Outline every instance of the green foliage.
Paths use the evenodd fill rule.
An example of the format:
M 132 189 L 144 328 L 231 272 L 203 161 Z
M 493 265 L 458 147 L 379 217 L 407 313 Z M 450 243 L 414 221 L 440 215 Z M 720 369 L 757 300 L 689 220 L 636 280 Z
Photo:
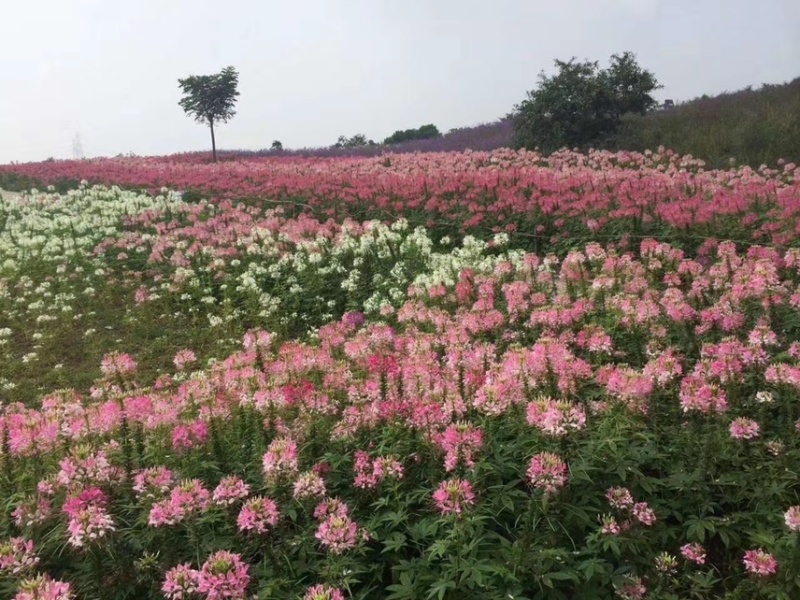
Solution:
M 271 150 L 280 151 L 284 150 L 283 149 L 283 143 L 278 140 L 274 140 L 271 145 Z
M 358 133 L 349 138 L 343 135 L 341 135 L 333 146 L 335 148 L 354 148 L 370 146 L 374 146 L 375 142 L 372 140 L 368 140 L 365 135 Z
M 235 103 L 238 96 L 238 72 L 232 67 L 226 67 L 217 74 L 196 76 L 192 76 L 177 80 L 184 96 L 178 103 L 188 115 L 194 117 L 197 122 L 208 124 L 211 131 L 213 160 L 216 161 L 216 148 L 214 134 L 214 122 L 220 122 L 225 123 L 235 115 Z
M 677 106 L 673 110 L 652 112 L 644 116 L 627 115 L 610 145 L 610 149 L 640 150 L 655 149 L 662 145 L 684 155 L 690 154 L 707 162 L 709 167 L 727 167 L 732 157 L 737 164 L 746 164 L 756 168 L 762 164 L 773 165 L 777 159 L 783 158 L 787 161 L 800 162 L 800 77 L 791 82 L 781 85 L 765 85 L 756 91 L 750 88 L 713 97 L 705 96 Z
M 415 140 L 428 139 L 439 137 L 442 135 L 436 126 L 432 124 L 427 124 L 415 129 L 398 130 L 384 140 L 384 145 L 391 145 L 407 141 Z
M 633 53 L 625 52 L 621 55 L 612 55 L 610 67 L 601 70 L 598 62 L 580 62 L 573 58 L 567 62 L 556 60 L 557 74 L 549 77 L 540 72 L 538 89 L 528 92 L 527 98 L 514 110 L 515 128 L 514 144 L 518 147 L 532 148 L 537 147 L 548 153 L 563 147 L 583 147 L 603 140 L 616 132 L 622 116 L 628 113 L 643 114 L 656 105 L 651 93 L 660 87 L 654 75 L 639 66 Z

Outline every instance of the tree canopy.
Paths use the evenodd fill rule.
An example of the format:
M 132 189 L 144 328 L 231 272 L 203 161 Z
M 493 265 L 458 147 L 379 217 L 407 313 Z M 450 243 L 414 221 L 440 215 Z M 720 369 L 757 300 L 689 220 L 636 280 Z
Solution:
M 366 135 L 362 134 L 356 134 L 349 138 L 343 135 L 339 136 L 334 148 L 355 148 L 367 146 L 374 146 L 376 142 L 367 139 Z
M 613 54 L 608 69 L 601 69 L 598 62 L 580 61 L 574 58 L 568 61 L 554 61 L 558 71 L 553 77 L 540 72 L 538 89 L 528 92 L 527 98 L 516 107 L 513 115 L 515 126 L 515 143 L 516 147 L 539 148 L 547 153 L 563 147 L 579 147 L 600 142 L 616 132 L 622 116 L 627 113 L 643 114 L 658 104 L 651 93 L 661 87 L 653 74 L 639 66 L 633 53 L 625 52 L 621 55 Z
M 228 66 L 218 73 L 210 75 L 193 75 L 177 81 L 184 95 L 178 103 L 187 114 L 195 118 L 197 122 L 208 124 L 211 131 L 213 160 L 216 161 L 216 148 L 214 132 L 214 123 L 225 123 L 235 115 L 235 105 L 238 95 L 238 73 L 234 67 Z
M 391 145 L 407 141 L 435 138 L 442 135 L 436 126 L 432 124 L 427 124 L 415 129 L 398 130 L 384 140 L 384 145 Z

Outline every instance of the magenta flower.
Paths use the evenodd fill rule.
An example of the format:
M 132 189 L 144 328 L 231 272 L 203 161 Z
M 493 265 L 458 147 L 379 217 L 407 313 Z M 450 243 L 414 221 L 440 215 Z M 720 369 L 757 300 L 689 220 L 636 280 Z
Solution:
M 609 515 L 603 515 L 602 520 L 601 533 L 608 535 L 618 535 L 622 529 L 617 521 L 613 516 Z
M 102 539 L 110 532 L 115 531 L 114 521 L 104 507 L 98 504 L 91 504 L 70 515 L 67 528 L 69 534 L 68 543 L 74 547 L 82 547 Z
M 527 423 L 536 427 L 545 434 L 561 438 L 571 431 L 578 431 L 585 428 L 586 416 L 583 408 L 566 401 L 558 401 L 545 397 L 529 403 L 527 409 Z
M 172 489 L 168 498 L 155 503 L 150 509 L 149 518 L 149 524 L 156 527 L 167 525 L 173 525 L 207 510 L 211 505 L 211 493 L 204 488 L 202 482 L 196 479 L 182 481 L 179 486 Z
M 209 428 L 207 423 L 201 420 L 197 420 L 191 423 L 176 425 L 173 429 L 171 434 L 172 446 L 174 450 L 179 451 L 193 448 L 205 444 L 208 439 L 209 433 Z
M 366 452 L 359 450 L 354 453 L 354 470 L 356 475 L 354 481 L 354 486 L 360 488 L 375 488 L 384 478 L 402 479 L 404 471 L 402 464 L 393 457 L 379 457 L 372 460 Z
M 53 510 L 51 501 L 40 496 L 30 496 L 21 502 L 12 512 L 12 516 L 17 527 L 23 528 L 30 527 L 43 523 L 52 515 Z
M 483 432 L 471 424 L 463 422 L 458 423 L 448 426 L 444 433 L 436 437 L 436 442 L 445 453 L 444 465 L 447 472 L 453 471 L 461 460 L 467 468 L 473 468 L 475 456 L 483 444 Z

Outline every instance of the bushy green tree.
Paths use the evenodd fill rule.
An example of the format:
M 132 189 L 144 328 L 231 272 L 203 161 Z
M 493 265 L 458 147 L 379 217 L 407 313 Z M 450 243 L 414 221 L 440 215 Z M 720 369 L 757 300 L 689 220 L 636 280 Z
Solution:
M 353 148 L 376 145 L 373 140 L 368 140 L 365 135 L 358 133 L 349 138 L 343 135 L 338 138 L 337 143 L 332 147 L 337 148 Z
M 601 69 L 598 62 L 578 61 L 575 57 L 568 61 L 554 61 L 558 71 L 553 77 L 540 72 L 538 88 L 527 93 L 527 98 L 516 107 L 513 114 L 515 126 L 515 146 L 530 148 L 538 147 L 546 153 L 564 147 L 585 146 L 603 141 L 616 132 L 622 116 L 629 113 L 643 114 L 658 104 L 651 93 L 661 87 L 653 74 L 639 66 L 633 53 L 625 52 L 620 55 L 612 55 L 609 68 Z
M 278 140 L 274 140 L 271 145 L 271 150 L 278 151 L 282 151 L 283 147 L 282 143 Z
M 433 124 L 427 124 L 415 129 L 399 130 L 395 131 L 392 135 L 386 138 L 383 143 L 387 145 L 390 145 L 413 140 L 429 139 L 439 137 L 442 135 L 438 128 Z
M 215 122 L 226 122 L 235 115 L 234 105 L 239 94 L 238 89 L 238 72 L 232 67 L 227 67 L 218 73 L 210 75 L 192 76 L 177 80 L 184 96 L 178 103 L 187 114 L 195 118 L 197 122 L 208 124 L 211 131 L 213 159 L 216 163 L 216 149 L 214 129 Z

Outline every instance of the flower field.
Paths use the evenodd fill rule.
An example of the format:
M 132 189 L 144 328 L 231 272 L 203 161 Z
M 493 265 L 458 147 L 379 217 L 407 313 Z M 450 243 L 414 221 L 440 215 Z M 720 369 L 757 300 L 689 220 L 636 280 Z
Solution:
M 0 597 L 18 600 L 227 599 L 584 599 L 588 600 L 791 599 L 800 597 L 800 248 L 800 180 L 792 163 L 772 169 L 705 170 L 701 161 L 668 153 L 495 153 L 390 155 L 378 158 L 248 159 L 208 165 L 191 156 L 70 161 L 0 166 L 0 180 L 63 186 L 74 179 L 74 190 L 27 193 L 0 203 Z

